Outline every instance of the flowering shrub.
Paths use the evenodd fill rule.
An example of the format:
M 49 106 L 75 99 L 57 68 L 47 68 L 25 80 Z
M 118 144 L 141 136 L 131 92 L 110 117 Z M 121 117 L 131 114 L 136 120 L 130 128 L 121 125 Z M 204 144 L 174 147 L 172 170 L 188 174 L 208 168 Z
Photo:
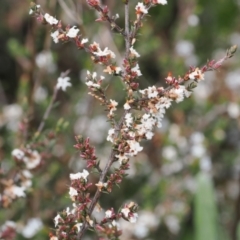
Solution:
M 64 26 L 62 21 L 44 12 L 40 5 L 31 2 L 29 14 L 35 17 L 40 24 L 49 25 L 51 38 L 55 44 L 72 42 L 78 50 L 85 51 L 90 57 L 93 63 L 100 66 L 103 75 L 109 75 L 114 79 L 122 83 L 122 94 L 126 97 L 123 103 L 109 97 L 107 89 L 110 83 L 105 81 L 105 77 L 96 72 L 87 71 L 85 83 L 89 94 L 104 107 L 107 119 L 110 125 L 106 138 L 111 145 L 111 150 L 107 162 L 98 156 L 90 138 L 80 135 L 75 137 L 76 141 L 74 148 L 78 151 L 80 156 L 86 163 L 84 169 L 76 173 L 70 173 L 69 196 L 72 202 L 67 208 L 59 212 L 54 218 L 55 230 L 49 234 L 51 240 L 60 239 L 82 239 L 88 230 L 92 230 L 101 239 L 119 239 L 124 232 L 119 223 L 122 219 L 130 224 L 138 221 L 138 206 L 136 202 L 130 201 L 124 202 L 116 209 L 111 206 L 106 207 L 104 216 L 95 217 L 97 211 L 103 212 L 100 205 L 100 199 L 105 194 L 111 194 L 116 186 L 121 184 L 131 168 L 131 161 L 138 156 L 143 149 L 143 141 L 152 140 L 156 128 L 161 128 L 166 111 L 175 103 L 179 103 L 190 97 L 195 88 L 205 79 L 205 72 L 214 71 L 220 68 L 224 62 L 233 56 L 237 49 L 236 45 L 232 46 L 223 57 L 216 61 L 212 60 L 207 62 L 203 67 L 190 67 L 186 73 L 181 76 L 176 77 L 170 72 L 165 78 L 166 87 L 153 85 L 142 89 L 140 85 L 140 79 L 142 75 L 139 62 L 140 55 L 134 47 L 137 40 L 142 38 L 138 36 L 151 7 L 163 7 L 167 4 L 167 0 L 145 0 L 135 5 L 135 18 L 131 19 L 129 13 L 130 4 L 127 0 L 123 1 L 125 12 L 125 27 L 120 27 L 117 22 L 118 15 L 112 16 L 108 7 L 102 5 L 99 0 L 86 0 L 87 4 L 99 13 L 96 22 L 108 22 L 112 30 L 118 33 L 125 40 L 125 54 L 121 64 L 112 50 L 86 38 L 77 26 Z M 36 132 L 28 142 L 12 151 L 12 155 L 18 168 L 13 174 L 13 178 L 9 180 L 3 175 L 1 183 L 3 189 L 1 196 L 2 207 L 10 207 L 13 202 L 19 198 L 26 197 L 27 192 L 31 190 L 33 176 L 31 171 L 41 168 L 45 161 L 50 161 L 48 146 L 56 143 L 58 133 L 67 127 L 67 123 L 60 119 L 54 131 L 50 131 L 47 135 L 42 134 L 47 120 L 52 110 L 59 91 L 65 91 L 74 84 L 70 82 L 69 71 L 65 71 L 58 77 L 50 102 Z M 159 210 L 164 217 L 166 225 L 174 233 L 179 232 L 179 226 L 171 211 L 175 207 L 169 209 Z M 11 239 L 15 236 L 15 225 L 11 222 L 6 222 L 1 229 L 0 237 Z M 168 159 L 174 158 L 174 150 L 165 148 L 163 155 Z M 202 146 L 203 142 L 202 135 L 192 136 L 192 142 Z M 162 169 L 168 175 L 172 170 L 166 166 Z M 182 208 L 182 212 L 186 211 L 185 204 Z

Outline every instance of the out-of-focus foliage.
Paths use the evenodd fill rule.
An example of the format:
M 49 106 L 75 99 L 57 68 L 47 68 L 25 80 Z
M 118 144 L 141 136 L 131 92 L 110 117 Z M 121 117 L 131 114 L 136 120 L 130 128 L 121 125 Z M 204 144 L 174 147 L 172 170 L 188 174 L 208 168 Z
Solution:
M 132 159 L 129 174 L 119 189 L 114 189 L 112 194 L 104 195 L 100 203 L 103 208 L 111 206 L 117 209 L 127 200 L 134 200 L 140 205 L 139 219 L 136 224 L 121 222 L 123 233 L 122 239 L 192 240 L 239 239 L 240 199 L 239 181 L 240 171 L 240 110 L 239 106 L 240 76 L 240 55 L 238 51 L 235 56 L 218 71 L 206 74 L 205 81 L 200 84 L 191 98 L 169 109 L 164 125 L 156 134 L 152 141 L 145 143 L 145 150 L 137 158 Z M 26 198 L 19 199 L 8 209 L 0 209 L 0 226 L 7 220 L 16 221 L 19 232 L 15 239 L 47 239 L 50 229 L 54 228 L 53 219 L 58 211 L 69 205 L 70 201 L 68 195 L 69 173 L 82 170 L 84 163 L 73 148 L 75 134 L 90 137 L 90 141 L 97 146 L 97 153 L 103 164 L 108 157 L 110 146 L 106 141 L 107 131 L 109 127 L 102 107 L 88 95 L 84 81 L 87 70 L 101 72 L 101 68 L 93 65 L 89 56 L 84 51 L 77 51 L 73 44 L 52 44 L 49 27 L 39 25 L 29 14 L 29 1 L 19 1 L 10 0 L 1 2 L 0 17 L 0 149 L 1 171 L 7 172 L 15 163 L 11 155 L 12 150 L 27 142 L 31 142 L 51 98 L 56 81 L 61 72 L 69 69 L 73 87 L 64 92 L 59 92 L 57 98 L 58 102 L 47 120 L 43 135 L 47 136 L 53 131 L 58 136 L 49 143 L 44 162 L 41 167 L 33 172 L 33 185 Z M 236 0 L 220 1 L 195 0 L 169 0 L 166 6 L 153 8 L 138 36 L 135 47 L 141 55 L 139 64 L 143 74 L 139 84 L 144 88 L 151 84 L 164 85 L 164 79 L 170 71 L 176 76 L 184 74 L 190 66 L 203 65 L 207 60 L 223 57 L 227 48 L 234 44 L 240 45 L 240 2 Z M 107 23 L 95 23 L 96 13 L 87 7 L 85 1 L 51 1 L 41 0 L 37 1 L 48 12 L 60 19 L 66 24 L 78 25 L 82 33 L 92 41 L 96 41 L 114 51 L 119 59 L 123 58 L 124 44 L 122 37 L 116 33 L 112 33 Z M 108 95 L 122 104 L 124 98 L 118 90 L 124 87 L 117 78 L 105 76 L 109 84 Z M 122 1 L 105 0 L 113 14 L 119 13 L 118 25 L 124 26 L 124 14 Z M 39 219 L 39 230 L 30 235 L 26 228 L 30 219 Z M 19 121 L 28 121 L 27 136 L 18 133 Z M 57 132 L 57 122 L 61 118 L 68 122 L 69 126 L 62 131 Z M 130 1 L 132 8 L 131 13 L 134 19 L 134 7 L 138 1 Z M 212 177 L 203 179 L 207 175 Z

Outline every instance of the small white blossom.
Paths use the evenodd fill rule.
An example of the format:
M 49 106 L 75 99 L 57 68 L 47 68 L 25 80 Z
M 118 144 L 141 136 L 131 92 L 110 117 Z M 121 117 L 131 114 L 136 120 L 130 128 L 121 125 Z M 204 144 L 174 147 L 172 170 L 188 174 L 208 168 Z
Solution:
M 126 110 L 129 110 L 131 107 L 127 101 L 124 105 L 124 109 Z
M 135 57 L 137 58 L 141 56 L 139 54 L 132 46 L 130 49 L 130 53 Z
M 99 47 L 98 52 L 94 52 L 95 55 L 100 56 L 110 56 L 111 58 L 115 58 L 116 57 L 114 53 L 110 50 L 109 51 L 108 47 L 107 47 L 102 51 Z
M 133 121 L 133 118 L 131 113 L 127 113 L 125 117 L 126 126 L 129 127 L 130 127 Z
M 122 212 L 125 217 L 126 218 L 128 218 L 128 216 L 130 212 L 129 208 L 126 207 L 121 209 L 121 214 Z
M 86 82 L 86 84 L 88 87 L 99 88 L 100 88 L 100 85 L 96 83 L 93 82 L 93 81 L 90 81 Z
M 86 182 L 87 180 L 87 176 L 88 178 L 89 172 L 88 171 L 84 169 L 82 173 L 80 172 L 79 172 L 75 174 L 70 174 L 70 179 L 73 180 L 77 180 L 83 178 Z
M 141 146 L 140 146 L 139 142 L 138 142 L 135 140 L 128 140 L 127 142 L 130 148 L 129 156 L 136 156 L 141 150 L 142 152 L 143 147 Z
M 172 100 L 169 98 L 165 97 L 161 97 L 158 103 L 155 105 L 157 109 L 161 109 L 164 108 L 168 109 L 171 105 Z
M 115 74 L 117 74 L 117 75 L 121 73 L 122 69 L 119 67 L 115 67 Z
M 52 16 L 47 13 L 44 15 L 45 20 L 51 25 L 56 25 L 58 22 L 58 20 Z
M 60 215 L 59 214 L 54 218 L 55 226 L 56 227 L 57 227 L 59 223 L 59 220 L 62 219 Z
M 41 157 L 39 153 L 35 150 L 33 151 L 29 149 L 28 148 L 27 154 L 24 153 L 23 161 L 26 165 L 26 168 L 29 169 L 33 169 L 37 167 L 40 163 L 41 161 Z
M 189 74 L 189 78 L 192 80 L 199 80 L 197 81 L 201 80 L 204 80 L 204 73 L 202 73 L 202 71 L 198 68 L 196 68 L 193 72 Z
M 75 38 L 77 35 L 79 31 L 79 29 L 75 26 L 73 26 L 73 27 L 69 29 L 68 33 L 65 35 L 68 36 L 70 38 Z
M 116 159 L 117 157 L 120 164 L 121 166 L 122 164 L 122 163 L 129 160 L 129 158 L 123 154 L 124 155 L 115 155 Z
M 114 142 L 114 138 L 115 130 L 116 129 L 113 128 L 109 129 L 107 139 L 107 141 Z
M 107 210 L 105 213 L 106 218 L 111 218 L 112 216 L 112 211 L 111 210 Z
M 137 14 L 142 13 L 143 14 L 147 14 L 148 12 L 148 11 L 144 4 L 143 3 L 139 3 L 139 1 L 137 5 L 135 8 L 137 12 Z
M 114 100 L 110 99 L 110 103 L 111 102 L 109 106 L 110 110 L 109 114 L 112 115 L 113 115 L 113 112 L 117 110 L 116 106 L 119 105 L 117 104 L 119 103 Z
M 148 98 L 156 98 L 158 96 L 158 92 L 155 86 L 151 86 L 153 87 L 148 87 L 147 89 L 141 90 L 139 92 L 144 95 L 145 94 L 146 94 Z
M 77 229 L 78 232 L 80 232 L 80 230 L 83 224 L 82 223 L 78 223 L 74 225 Z
M 60 33 L 59 32 L 57 29 L 56 32 L 55 30 L 52 34 L 51 32 L 51 37 L 52 37 L 54 42 L 56 43 L 60 42 L 59 41 L 58 37 Z
M 89 40 L 87 38 L 83 38 L 81 42 L 81 44 L 84 44 L 88 42 Z
M 167 3 L 167 1 L 165 0 L 153 0 L 153 4 L 159 4 L 166 5 Z
M 78 194 L 77 190 L 72 187 L 70 187 L 69 190 L 69 194 L 72 200 L 73 198 L 74 200 L 74 197 L 78 195 Z
M 25 154 L 22 150 L 18 149 L 14 149 L 12 152 L 12 156 L 18 158 L 16 159 L 22 160 Z
M 136 73 L 138 75 L 136 76 L 141 76 L 142 74 L 140 70 L 138 63 L 134 68 L 131 69 L 131 71 Z
M 179 88 L 174 88 L 169 91 L 170 94 L 174 95 L 174 100 L 178 103 L 182 101 L 183 101 L 184 97 L 184 88 L 186 87 L 182 86 L 179 86 Z
M 93 72 L 92 77 L 94 80 L 97 76 L 97 73 L 95 72 Z
M 135 223 L 137 221 L 138 215 L 137 213 L 132 213 L 129 218 L 129 222 L 131 223 Z
M 58 81 L 56 86 L 58 90 L 59 89 L 61 88 L 63 91 L 66 91 L 66 88 L 72 86 L 72 84 L 68 81 L 70 81 L 70 77 L 59 77 L 57 81 Z

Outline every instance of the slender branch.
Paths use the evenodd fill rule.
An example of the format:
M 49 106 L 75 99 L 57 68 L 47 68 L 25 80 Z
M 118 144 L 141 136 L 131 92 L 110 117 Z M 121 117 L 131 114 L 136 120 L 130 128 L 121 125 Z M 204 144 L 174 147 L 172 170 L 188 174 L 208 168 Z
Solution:
M 130 49 L 130 39 L 129 24 L 129 5 L 128 1 L 126 1 L 125 6 L 125 40 L 126 52 L 126 56 L 124 57 L 128 58 L 129 53 Z
M 50 103 L 44 114 L 43 118 L 38 128 L 37 133 L 38 134 L 40 134 L 42 131 L 45 125 L 45 122 L 48 118 L 52 109 L 53 105 L 53 104 L 55 101 L 57 96 L 58 90 L 55 86 L 54 90 Z
M 107 163 L 105 167 L 100 176 L 99 182 L 104 182 L 108 172 L 110 168 L 114 161 L 115 151 L 116 150 L 112 149 Z M 100 197 L 101 193 L 101 191 L 97 190 L 92 200 L 88 210 L 88 215 L 90 216 L 92 213 Z M 84 234 L 88 227 L 88 223 L 85 221 L 82 226 L 81 230 L 78 235 L 78 239 L 81 240 L 84 235 Z M 124 118 L 126 114 L 128 111 L 125 111 L 117 126 L 116 125 L 115 129 L 121 129 L 124 121 Z M 119 136 L 120 132 L 120 130 L 118 133 Z
M 45 112 L 42 120 L 38 128 L 37 133 L 38 134 L 40 134 L 42 131 L 45 125 L 45 122 L 48 118 L 52 109 L 52 108 L 57 96 L 58 90 L 55 85 L 53 94 L 50 102 L 48 107 Z M 70 70 L 68 70 L 66 71 L 61 73 L 61 76 L 62 78 L 67 76 L 69 74 Z
M 105 13 L 103 8 L 99 5 L 94 7 L 98 12 L 101 12 L 104 17 L 104 20 L 108 21 L 110 24 L 111 28 L 116 30 L 119 33 L 125 37 L 126 37 L 126 36 L 123 30 L 120 26 L 116 24 L 115 20 L 110 17 L 109 16 L 109 15 Z

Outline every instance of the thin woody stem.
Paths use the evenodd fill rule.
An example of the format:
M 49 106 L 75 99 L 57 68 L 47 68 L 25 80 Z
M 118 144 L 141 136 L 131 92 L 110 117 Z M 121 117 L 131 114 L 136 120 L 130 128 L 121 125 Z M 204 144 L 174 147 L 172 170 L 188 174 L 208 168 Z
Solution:
M 129 5 L 128 0 L 125 4 L 125 38 L 126 54 L 126 58 L 128 58 L 130 49 L 130 38 L 129 23 Z
M 100 176 L 99 182 L 104 182 L 108 172 L 110 168 L 114 161 L 115 151 L 116 150 L 112 149 L 107 163 L 105 167 Z M 97 190 L 94 196 L 88 209 L 88 215 L 90 216 L 92 213 L 100 197 L 101 193 L 101 191 Z M 82 226 L 81 230 L 78 235 L 78 239 L 81 240 L 84 235 L 84 234 L 88 227 L 88 223 L 85 221 Z M 115 129 L 121 129 L 124 121 L 124 118 L 127 113 L 127 111 L 125 111 L 117 126 L 116 125 Z M 120 130 L 118 134 L 119 136 L 120 132 Z
M 44 114 L 43 118 L 37 130 L 37 133 L 35 133 L 39 135 L 42 131 L 45 125 L 45 122 L 48 118 L 52 109 L 53 105 L 53 104 L 55 101 L 57 96 L 58 90 L 55 86 L 54 90 L 50 103 Z
M 53 94 L 50 102 L 48 106 L 48 107 L 45 112 L 42 120 L 37 130 L 36 134 L 39 135 L 42 131 L 45 125 L 45 122 L 48 118 L 53 107 L 53 105 L 55 101 L 57 96 L 58 90 L 55 85 Z M 61 76 L 61 77 L 65 77 L 69 74 L 70 70 L 66 70 L 68 71 L 62 73 Z

